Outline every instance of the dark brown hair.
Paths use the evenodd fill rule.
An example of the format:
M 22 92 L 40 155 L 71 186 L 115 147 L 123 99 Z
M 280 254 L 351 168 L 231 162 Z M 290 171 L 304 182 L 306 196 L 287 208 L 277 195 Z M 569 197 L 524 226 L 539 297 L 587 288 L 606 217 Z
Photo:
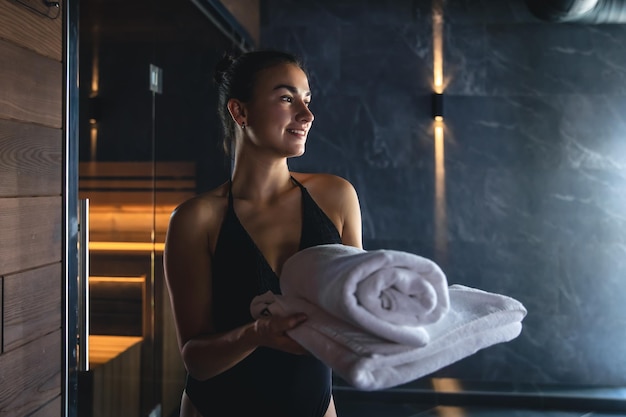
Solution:
M 230 143 L 234 139 L 236 126 L 228 110 L 227 105 L 229 99 L 233 98 L 247 103 L 252 97 L 258 73 L 263 70 L 281 64 L 295 64 L 306 73 L 305 69 L 299 58 L 292 54 L 275 50 L 258 50 L 244 53 L 236 57 L 227 53 L 218 63 L 215 69 L 214 78 L 218 91 L 218 112 L 223 128 L 223 148 L 228 156 L 230 152 Z

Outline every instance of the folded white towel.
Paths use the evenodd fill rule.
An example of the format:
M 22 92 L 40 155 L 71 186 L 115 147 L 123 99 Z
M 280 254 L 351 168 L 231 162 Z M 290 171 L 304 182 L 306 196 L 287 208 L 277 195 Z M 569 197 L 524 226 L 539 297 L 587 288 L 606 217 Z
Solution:
M 281 292 L 286 296 L 303 298 L 334 316 L 390 341 L 423 347 L 430 340 L 424 326 L 438 321 L 449 309 L 448 285 L 445 275 L 436 263 L 426 258 L 406 252 L 382 249 L 369 251 L 340 244 L 328 244 L 307 248 L 297 253 L 287 260 L 283 267 L 280 279 Z
M 522 327 L 521 322 L 527 311 L 520 302 L 509 297 L 459 285 L 449 286 L 450 310 L 439 322 L 425 326 L 432 339 L 426 346 L 418 347 L 390 342 L 332 316 L 317 306 L 302 299 L 288 296 L 276 296 L 269 292 L 254 299 L 251 305 L 252 317 L 259 317 L 265 308 L 272 314 L 286 314 L 305 311 L 309 319 L 289 332 L 290 336 L 331 368 L 335 373 L 357 389 L 368 391 L 393 387 L 422 377 L 495 344 L 510 341 L 520 334 Z

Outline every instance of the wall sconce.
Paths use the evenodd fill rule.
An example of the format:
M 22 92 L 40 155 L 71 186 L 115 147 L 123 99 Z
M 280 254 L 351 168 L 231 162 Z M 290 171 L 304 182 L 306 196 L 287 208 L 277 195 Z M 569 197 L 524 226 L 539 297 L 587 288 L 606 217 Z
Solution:
M 88 103 L 88 113 L 89 123 L 94 124 L 101 120 L 101 109 L 102 105 L 100 97 L 96 96 L 89 98 Z
M 443 94 L 441 93 L 433 93 L 432 96 L 432 114 L 433 118 L 437 121 L 442 121 L 443 119 Z

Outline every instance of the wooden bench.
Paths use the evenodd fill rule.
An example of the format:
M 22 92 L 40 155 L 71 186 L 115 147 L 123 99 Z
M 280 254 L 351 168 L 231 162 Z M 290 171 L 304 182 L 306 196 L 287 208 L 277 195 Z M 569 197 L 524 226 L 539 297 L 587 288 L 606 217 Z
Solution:
M 79 184 L 79 198 L 83 199 L 88 198 L 90 209 L 90 241 L 99 244 L 114 242 L 133 243 L 152 243 L 153 227 L 155 235 L 155 242 L 163 242 L 171 213 L 178 204 L 196 195 L 195 164 L 187 162 L 159 162 L 154 164 L 150 162 L 81 162 L 79 166 L 80 177 Z
M 143 315 L 146 299 L 145 275 L 137 277 L 117 276 L 112 277 L 90 276 L 89 281 L 89 299 L 90 335 L 143 336 Z
M 177 407 L 184 384 L 185 370 L 179 353 L 174 324 L 162 271 L 162 252 L 170 216 L 175 207 L 196 194 L 195 164 L 183 162 L 161 162 L 154 164 L 147 162 L 80 162 L 79 199 L 89 199 L 90 302 L 92 312 L 90 342 L 91 370 L 81 374 L 83 397 L 78 410 L 95 417 L 135 415 L 142 388 L 141 369 L 145 347 L 143 337 L 154 337 L 154 346 L 162 352 L 156 356 L 160 363 L 155 365 L 156 378 L 162 380 L 161 394 L 164 412 L 168 413 Z M 155 320 L 153 330 L 145 326 L 150 319 Z M 147 298 L 148 293 L 156 294 L 154 301 Z
M 89 340 L 90 370 L 79 373 L 78 415 L 96 417 L 140 416 L 141 398 L 141 337 L 90 335 Z

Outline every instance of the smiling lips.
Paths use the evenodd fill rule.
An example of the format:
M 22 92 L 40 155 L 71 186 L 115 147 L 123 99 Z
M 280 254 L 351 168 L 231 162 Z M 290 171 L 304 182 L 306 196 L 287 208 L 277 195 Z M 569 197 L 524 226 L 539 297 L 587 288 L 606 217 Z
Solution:
M 306 136 L 307 131 L 303 129 L 287 129 L 288 132 L 297 136 L 303 137 Z

